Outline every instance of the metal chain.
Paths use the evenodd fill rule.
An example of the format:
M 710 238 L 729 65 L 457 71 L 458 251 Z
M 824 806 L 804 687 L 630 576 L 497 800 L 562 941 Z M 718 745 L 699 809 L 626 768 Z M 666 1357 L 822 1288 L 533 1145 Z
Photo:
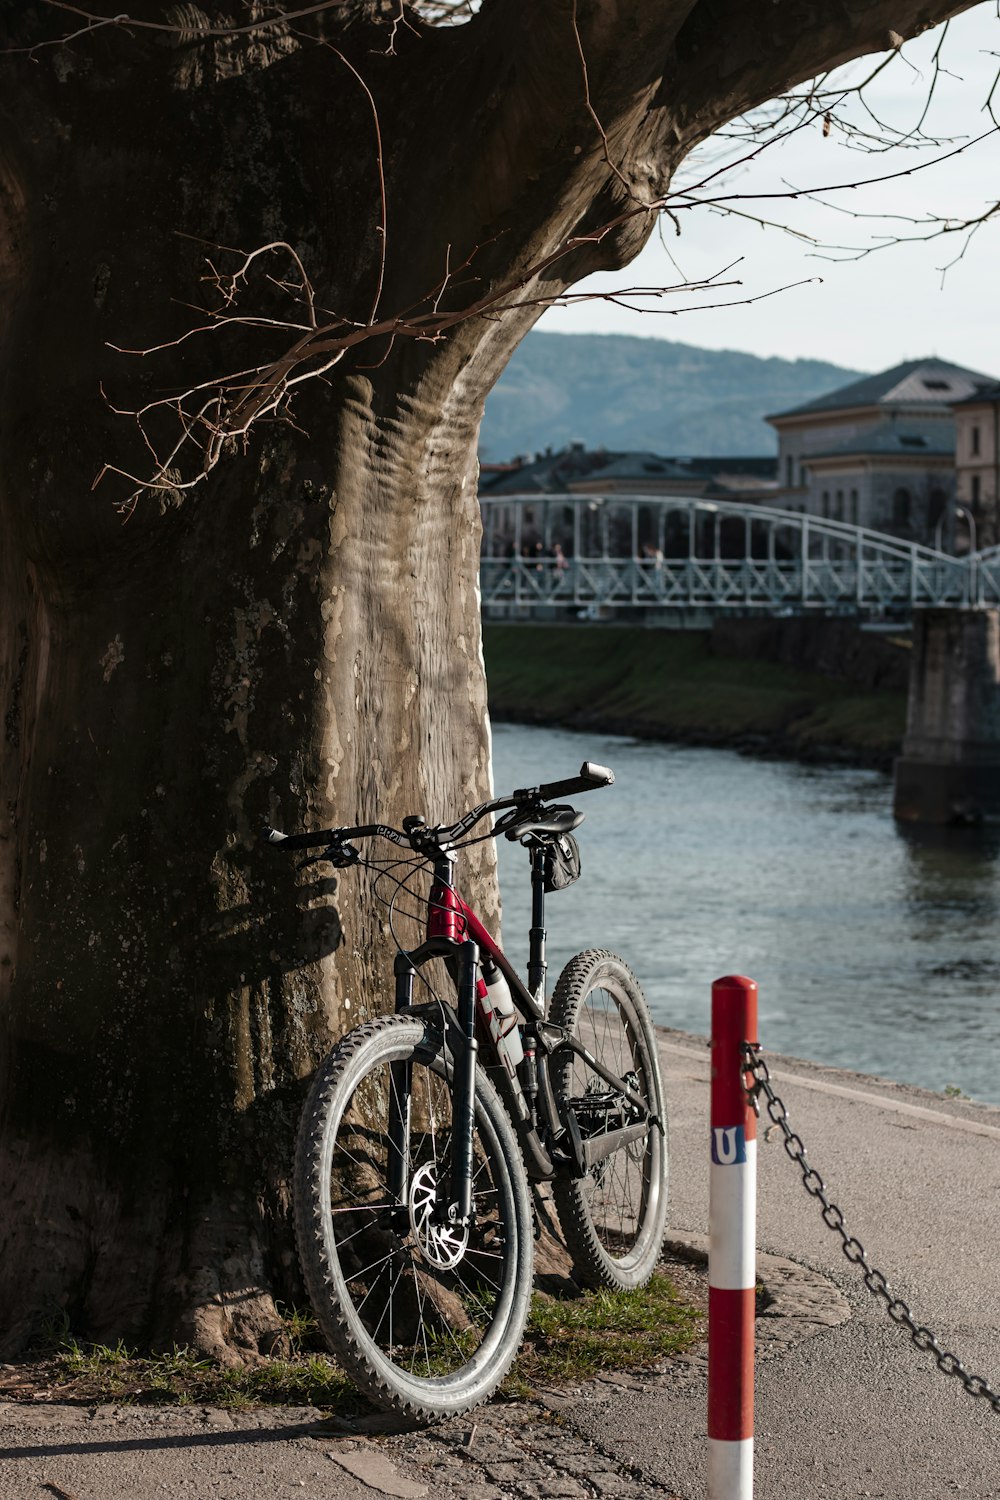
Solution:
M 759 1095 L 765 1096 L 769 1118 L 782 1130 L 786 1154 L 799 1165 L 805 1190 L 821 1204 L 823 1222 L 840 1237 L 842 1250 L 849 1262 L 860 1267 L 867 1290 L 884 1303 L 888 1317 L 908 1331 L 915 1347 L 934 1356 L 938 1368 L 943 1374 L 959 1379 L 969 1395 L 986 1398 L 995 1413 L 1000 1414 L 1000 1397 L 982 1376 L 969 1373 L 956 1355 L 942 1348 L 937 1338 L 927 1327 L 918 1324 L 906 1302 L 893 1293 L 883 1272 L 872 1267 L 862 1243 L 847 1231 L 843 1212 L 828 1196 L 822 1177 L 808 1162 L 804 1144 L 789 1125 L 786 1106 L 773 1089 L 767 1065 L 755 1046 L 745 1042 L 742 1048 L 747 1070 L 755 1082 L 747 1090 L 754 1109 L 759 1114 Z

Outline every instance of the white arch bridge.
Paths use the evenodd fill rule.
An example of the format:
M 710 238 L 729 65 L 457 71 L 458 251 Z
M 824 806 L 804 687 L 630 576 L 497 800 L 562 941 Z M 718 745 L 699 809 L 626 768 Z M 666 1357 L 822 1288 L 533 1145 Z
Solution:
M 1000 546 L 960 556 L 850 524 L 762 505 L 658 495 L 540 495 L 481 496 L 484 528 L 481 581 L 483 606 L 611 608 L 779 613 L 814 609 L 897 615 L 919 608 L 977 608 L 1000 605 Z

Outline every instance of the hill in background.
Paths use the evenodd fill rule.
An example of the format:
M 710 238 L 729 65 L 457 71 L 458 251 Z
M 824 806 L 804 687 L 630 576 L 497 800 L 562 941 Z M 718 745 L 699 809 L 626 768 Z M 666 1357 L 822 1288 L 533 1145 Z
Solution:
M 767 359 L 734 351 L 708 350 L 654 338 L 613 335 L 555 334 L 535 331 L 522 342 L 486 404 L 480 447 L 482 458 L 499 462 L 523 454 L 585 440 L 587 447 L 686 456 L 770 455 L 777 451 L 776 433 L 762 421 L 765 415 L 795 406 L 858 378 L 859 372 L 816 360 Z

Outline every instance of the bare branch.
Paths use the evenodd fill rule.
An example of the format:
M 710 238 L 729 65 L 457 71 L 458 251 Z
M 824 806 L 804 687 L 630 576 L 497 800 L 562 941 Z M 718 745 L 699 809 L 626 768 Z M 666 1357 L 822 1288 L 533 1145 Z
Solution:
M 43 0 L 48 8 L 72 14 L 90 23 L 81 32 L 111 25 L 188 37 L 229 37 L 239 35 L 249 35 L 285 26 L 289 23 L 343 7 L 343 0 L 321 0 L 317 3 L 244 24 L 230 24 L 220 27 L 199 24 L 193 21 L 182 23 L 141 20 L 126 14 L 102 16 L 64 0 Z M 66 38 L 59 38 L 57 42 L 47 45 L 61 44 Z
M 710 205 L 717 207 L 736 201 L 786 200 L 800 198 L 804 199 L 815 198 L 820 194 L 832 192 L 851 191 L 908 177 L 956 157 L 998 133 L 995 127 L 932 159 L 907 168 L 849 182 L 836 183 L 813 189 L 797 189 L 790 187 L 779 192 L 735 193 L 695 199 L 695 194 L 719 173 L 713 173 L 702 181 L 676 195 L 681 200 L 673 202 L 674 210 Z
M 679 293 L 724 290 L 742 283 L 723 279 L 731 266 L 697 282 L 683 281 L 675 286 L 623 288 L 610 293 L 523 294 L 563 257 L 612 233 L 619 223 L 647 210 L 630 210 L 590 234 L 570 237 L 563 245 L 508 281 L 453 310 L 441 310 L 444 292 L 466 284 L 461 274 L 471 267 L 476 251 L 459 267 L 451 268 L 449 250 L 443 277 L 412 308 L 363 326 L 342 320 L 309 326 L 236 310 L 238 296 L 247 288 L 247 272 L 263 254 L 290 252 L 303 281 L 289 284 L 272 277 L 272 285 L 285 286 L 300 299 L 304 289 L 310 308 L 316 307 L 313 292 L 300 258 L 281 241 L 240 253 L 239 265 L 222 275 L 213 265 L 208 281 L 218 289 L 222 304 L 209 321 L 164 344 L 130 352 L 142 358 L 173 347 L 187 339 L 233 327 L 296 334 L 294 342 L 273 360 L 210 377 L 177 394 L 160 397 L 133 411 L 108 404 L 115 413 L 132 417 L 155 464 L 146 478 L 109 463 L 103 467 L 94 484 L 108 474 L 118 475 L 137 487 L 119 509 L 130 515 L 143 491 L 190 491 L 209 475 L 234 441 L 246 440 L 254 426 L 265 420 L 291 421 L 291 402 L 298 386 L 322 378 L 352 350 L 385 338 L 388 351 L 400 337 L 436 344 L 461 324 L 476 318 L 499 318 L 518 309 L 537 306 L 565 306 L 577 301 L 604 300 L 622 306 L 643 306 L 650 311 L 668 311 L 648 304 Z M 151 437 L 149 423 L 163 414 L 174 416 L 180 432 L 163 453 Z M 737 300 L 751 303 L 776 293 L 772 291 Z M 184 475 L 180 466 L 193 457 L 195 468 Z M 734 306 L 736 301 L 725 301 L 700 306 Z
M 155 462 L 151 479 L 127 476 L 139 489 L 192 488 L 261 421 L 291 420 L 291 402 L 304 383 L 326 379 L 334 366 L 368 348 L 377 368 L 402 339 L 438 343 L 463 322 L 508 316 L 518 310 L 594 300 L 675 315 L 679 307 L 658 305 L 682 291 L 712 292 L 741 284 L 711 277 L 664 287 L 631 286 L 600 293 L 560 292 L 580 265 L 566 266 L 567 258 L 603 245 L 603 252 L 579 256 L 579 263 L 619 261 L 666 217 L 679 234 L 683 215 L 699 207 L 784 231 L 815 249 L 816 237 L 776 220 L 764 205 L 799 199 L 815 202 L 903 178 L 956 157 L 996 132 L 995 127 L 901 169 L 802 190 L 787 184 L 777 191 L 728 191 L 723 178 L 756 162 L 763 152 L 812 126 L 862 152 L 928 147 L 932 104 L 945 68 L 946 32 L 936 42 L 920 112 L 901 129 L 888 124 L 866 91 L 900 55 L 901 40 L 866 15 L 842 24 L 819 18 L 828 57 L 848 59 L 863 45 L 869 29 L 889 54 L 863 66 L 861 83 L 846 82 L 842 70 L 823 73 L 719 132 L 728 159 L 704 164 L 696 179 L 657 196 L 657 186 L 640 193 L 637 182 L 659 183 L 711 126 L 715 84 L 704 36 L 717 19 L 703 4 L 636 3 L 638 38 L 616 39 L 604 5 L 545 0 L 537 32 L 523 43 L 537 49 L 534 65 L 520 70 L 535 92 L 547 76 L 547 48 L 559 43 L 565 56 L 552 107 L 592 121 L 597 138 L 576 152 L 590 198 L 580 222 L 609 196 L 626 207 L 587 233 L 547 230 L 551 252 L 528 256 L 512 234 L 509 255 L 485 256 L 488 241 L 473 225 L 448 236 L 473 248 L 456 267 L 451 242 L 442 250 L 443 272 L 426 272 L 416 283 L 435 281 L 409 305 L 387 313 L 390 190 L 401 155 L 385 156 L 388 137 L 375 93 L 356 63 L 313 26 L 301 32 L 337 58 L 363 90 L 371 118 L 378 199 L 377 253 L 370 254 L 371 223 L 363 228 L 364 254 L 375 283 L 370 299 L 349 318 L 322 307 L 301 255 L 287 241 L 274 239 L 251 250 L 209 246 L 203 283 L 215 297 L 212 308 L 193 310 L 192 326 L 168 342 L 117 352 L 147 359 L 212 335 L 222 371 L 130 411 Z M 126 13 L 104 14 L 69 0 L 44 0 L 46 6 L 81 23 L 74 37 L 105 27 L 136 28 L 194 39 L 255 35 L 346 8 L 346 0 L 324 0 L 287 9 L 275 0 L 273 14 L 238 25 L 136 19 Z M 430 24 L 454 24 L 479 14 L 473 0 L 386 0 L 382 6 L 355 7 L 377 30 L 375 56 L 404 68 L 417 54 L 409 41 Z M 657 42 L 683 71 L 686 116 L 673 117 L 661 102 L 642 119 L 643 102 L 668 76 L 667 64 L 651 60 L 639 86 L 628 70 L 652 28 L 651 12 L 670 22 Z M 481 36 L 495 47 L 503 31 L 491 18 L 517 14 L 516 6 L 487 6 L 469 41 Z M 979 219 L 960 224 L 914 223 L 916 237 L 972 232 L 998 211 L 994 205 Z M 786 76 L 803 78 L 804 58 L 820 41 L 791 42 Z M 515 210 L 503 198 L 509 174 L 505 162 L 496 174 L 505 186 L 491 208 L 491 222 L 507 224 Z M 759 77 L 734 84 L 752 105 L 772 63 L 762 48 Z M 504 120 L 490 132 L 490 151 L 507 154 L 514 148 Z M 496 108 L 513 110 L 515 135 L 531 112 L 505 92 Z M 776 28 L 770 11 L 757 4 L 754 24 L 743 11 L 738 26 Z M 394 222 L 392 246 L 396 262 L 406 258 Z M 220 332 L 243 339 L 236 356 Z M 985 106 L 992 122 L 997 79 Z M 739 299 L 756 303 L 784 288 Z M 718 0 L 723 14 L 732 11 L 738 0 Z M 629 157 L 633 136 L 645 154 Z M 886 0 L 875 0 L 873 11 L 888 13 Z M 503 259 L 520 270 L 497 270 Z
M 603 149 L 603 159 L 624 188 L 628 198 L 635 202 L 640 202 L 638 196 L 620 168 L 611 158 L 608 137 L 600 118 L 593 105 L 591 97 L 589 74 L 586 56 L 580 32 L 578 18 L 578 0 L 572 0 L 572 10 L 571 21 L 575 44 L 581 67 L 584 95 L 584 104 L 601 138 Z M 643 203 L 642 207 L 650 207 L 648 203 Z
M 380 219 L 378 227 L 380 238 L 379 265 L 376 288 L 368 324 L 374 323 L 381 299 L 385 276 L 388 234 L 386 185 L 382 136 L 377 106 L 370 88 L 362 76 L 350 61 L 338 49 L 328 42 L 324 42 L 324 46 L 334 53 L 356 78 L 364 91 L 371 109 L 374 127 L 376 147 L 376 166 L 380 196 Z
M 324 0 L 247 23 L 216 26 L 194 22 L 172 22 L 143 20 L 124 12 L 108 15 L 74 4 L 69 0 L 42 0 L 49 9 L 77 17 L 85 23 L 75 30 L 24 48 L 6 49 L 15 52 L 33 53 L 47 47 L 62 47 L 80 38 L 108 28 L 147 31 L 187 38 L 205 39 L 255 35 L 285 27 L 294 22 L 308 19 L 344 8 L 344 0 Z M 409 8 L 428 25 L 453 25 L 473 17 L 479 9 L 478 0 L 412 0 Z M 388 54 L 393 56 L 395 36 L 401 24 L 415 31 L 406 16 L 407 0 L 399 0 L 398 13 L 392 18 Z

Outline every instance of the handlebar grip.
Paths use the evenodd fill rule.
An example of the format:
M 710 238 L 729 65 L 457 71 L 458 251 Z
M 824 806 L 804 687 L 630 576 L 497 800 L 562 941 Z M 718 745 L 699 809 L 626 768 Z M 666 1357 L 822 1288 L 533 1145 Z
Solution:
M 286 851 L 299 850 L 327 846 L 334 840 L 338 830 L 329 829 L 315 833 L 288 835 L 265 825 L 261 831 L 265 843 L 273 847 L 279 847 Z
M 591 790 L 614 783 L 614 774 L 610 769 L 591 762 L 584 762 L 579 776 L 552 783 L 542 785 L 525 793 L 515 793 L 516 798 L 531 797 L 532 794 L 540 800 L 547 801 Z
M 279 847 L 286 851 L 316 848 L 345 844 L 349 840 L 356 837 L 380 836 L 400 846 L 412 846 L 409 835 L 386 825 L 372 824 L 355 827 L 331 828 L 310 833 L 287 835 L 265 825 L 262 830 L 264 841 L 269 845 Z

